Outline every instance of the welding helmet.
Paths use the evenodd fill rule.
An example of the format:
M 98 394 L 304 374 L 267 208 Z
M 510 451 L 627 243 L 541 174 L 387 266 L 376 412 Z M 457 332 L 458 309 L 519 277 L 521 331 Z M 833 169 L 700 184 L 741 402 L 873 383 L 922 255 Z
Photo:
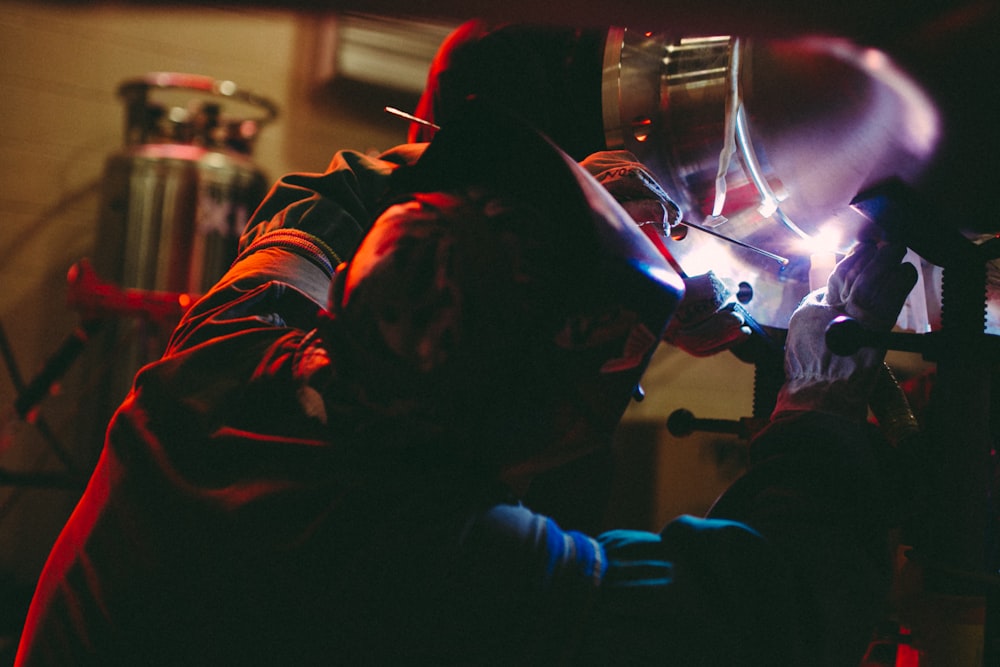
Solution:
M 461 115 L 439 131 L 414 166 L 400 168 L 393 176 L 392 195 L 350 262 L 339 267 L 331 287 L 325 335 L 338 376 L 328 397 L 328 413 L 339 434 L 352 433 L 364 439 L 366 456 L 429 462 L 444 457 L 482 465 L 508 466 L 532 462 L 542 468 L 566 462 L 591 450 L 614 430 L 680 298 L 684 284 L 628 215 L 586 171 L 526 123 L 472 100 Z
M 470 95 L 513 112 L 540 130 L 570 156 L 579 160 L 605 147 L 602 107 L 602 57 L 607 29 L 552 25 L 494 24 L 482 19 L 472 19 L 457 27 L 440 46 L 429 68 L 423 92 L 415 110 L 416 116 L 438 125 L 447 125 L 462 112 L 462 105 Z M 408 141 L 427 141 L 435 135 L 431 125 L 414 123 L 410 128 Z

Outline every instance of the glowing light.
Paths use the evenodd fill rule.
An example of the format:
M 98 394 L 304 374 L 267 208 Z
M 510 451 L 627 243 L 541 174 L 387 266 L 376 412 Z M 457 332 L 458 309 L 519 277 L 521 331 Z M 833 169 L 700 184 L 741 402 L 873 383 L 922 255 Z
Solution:
M 648 267 L 647 270 L 654 278 L 662 282 L 673 286 L 679 289 L 683 287 L 683 283 L 679 275 L 672 271 L 667 271 L 663 269 L 655 267 Z
M 883 68 L 889 65 L 889 61 L 884 53 L 874 48 L 866 48 L 862 53 L 860 59 L 869 69 L 878 69 Z
M 191 303 L 191 296 L 187 294 L 178 294 L 177 301 L 179 306 L 186 309 Z
M 809 287 L 810 291 L 826 286 L 830 276 L 833 272 L 836 265 L 836 255 L 832 252 L 818 252 L 810 255 L 809 280 Z
M 719 276 L 727 276 L 735 273 L 738 269 L 725 242 L 712 239 L 705 239 L 695 245 L 688 244 L 684 246 L 684 252 L 683 267 L 688 275 L 696 275 L 712 270 Z M 688 235 L 698 233 L 693 231 Z M 681 241 L 682 245 L 687 241 Z
M 825 286 L 830 275 L 834 270 L 843 237 L 836 221 L 830 221 L 820 227 L 815 235 L 798 239 L 795 243 L 796 249 L 801 255 L 808 255 L 810 259 L 809 277 L 809 289 L 814 290 Z
M 822 224 L 814 235 L 798 239 L 794 243 L 795 252 L 802 255 L 810 255 L 822 253 L 836 253 L 841 252 L 841 245 L 843 241 L 843 234 L 836 220 Z
M 648 117 L 642 116 L 633 120 L 631 124 L 633 136 L 637 142 L 644 142 L 649 138 L 653 121 Z

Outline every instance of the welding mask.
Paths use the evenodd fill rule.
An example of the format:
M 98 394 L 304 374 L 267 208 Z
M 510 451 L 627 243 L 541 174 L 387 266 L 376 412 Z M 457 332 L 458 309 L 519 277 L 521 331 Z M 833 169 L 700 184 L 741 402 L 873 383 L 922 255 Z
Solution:
M 394 176 L 392 197 L 351 260 L 339 268 L 332 285 L 324 335 L 339 379 L 327 394 L 332 427 L 363 440 L 366 456 L 429 463 L 443 459 L 490 466 L 527 466 L 538 470 L 558 465 L 607 444 L 683 292 L 683 282 L 626 213 L 589 174 L 544 137 L 520 121 L 472 101 L 461 116 L 440 131 L 414 166 L 401 168 Z

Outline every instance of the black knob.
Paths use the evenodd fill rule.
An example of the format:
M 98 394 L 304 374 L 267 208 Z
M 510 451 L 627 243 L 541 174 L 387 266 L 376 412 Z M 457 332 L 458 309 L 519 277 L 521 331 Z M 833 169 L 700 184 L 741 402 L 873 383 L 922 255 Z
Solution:
M 682 408 L 674 411 L 669 417 L 666 424 L 669 432 L 676 437 L 685 437 L 694 432 L 695 428 L 696 419 L 693 413 L 686 409 Z
M 825 341 L 828 348 L 835 354 L 841 356 L 848 356 L 855 353 L 862 347 L 871 343 L 869 334 L 856 319 L 845 316 L 838 316 L 828 326 L 825 333 Z

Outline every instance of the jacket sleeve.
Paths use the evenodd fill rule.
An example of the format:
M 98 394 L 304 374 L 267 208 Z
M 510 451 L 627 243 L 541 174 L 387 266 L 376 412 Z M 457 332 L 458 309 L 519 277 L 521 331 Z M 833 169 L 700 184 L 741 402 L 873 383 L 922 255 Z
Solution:
M 242 330 L 264 327 L 297 327 L 307 330 L 315 326 L 314 316 L 318 308 L 325 306 L 331 277 L 338 264 L 349 259 L 374 220 L 389 189 L 392 174 L 397 168 L 413 162 L 422 153 L 423 145 L 401 145 L 377 157 L 351 151 L 338 151 L 325 172 L 320 174 L 288 174 L 277 182 L 252 216 L 240 240 L 238 256 L 226 274 L 186 314 L 172 336 L 167 349 L 173 352 Z
M 249 221 L 240 241 L 241 254 L 267 234 L 279 229 L 295 229 L 323 241 L 340 262 L 349 259 L 376 216 L 389 189 L 392 174 L 398 167 L 414 162 L 424 148 L 424 144 L 410 144 L 399 146 L 375 158 L 352 150 L 337 152 L 323 174 L 292 173 L 282 177 L 272 188 Z

